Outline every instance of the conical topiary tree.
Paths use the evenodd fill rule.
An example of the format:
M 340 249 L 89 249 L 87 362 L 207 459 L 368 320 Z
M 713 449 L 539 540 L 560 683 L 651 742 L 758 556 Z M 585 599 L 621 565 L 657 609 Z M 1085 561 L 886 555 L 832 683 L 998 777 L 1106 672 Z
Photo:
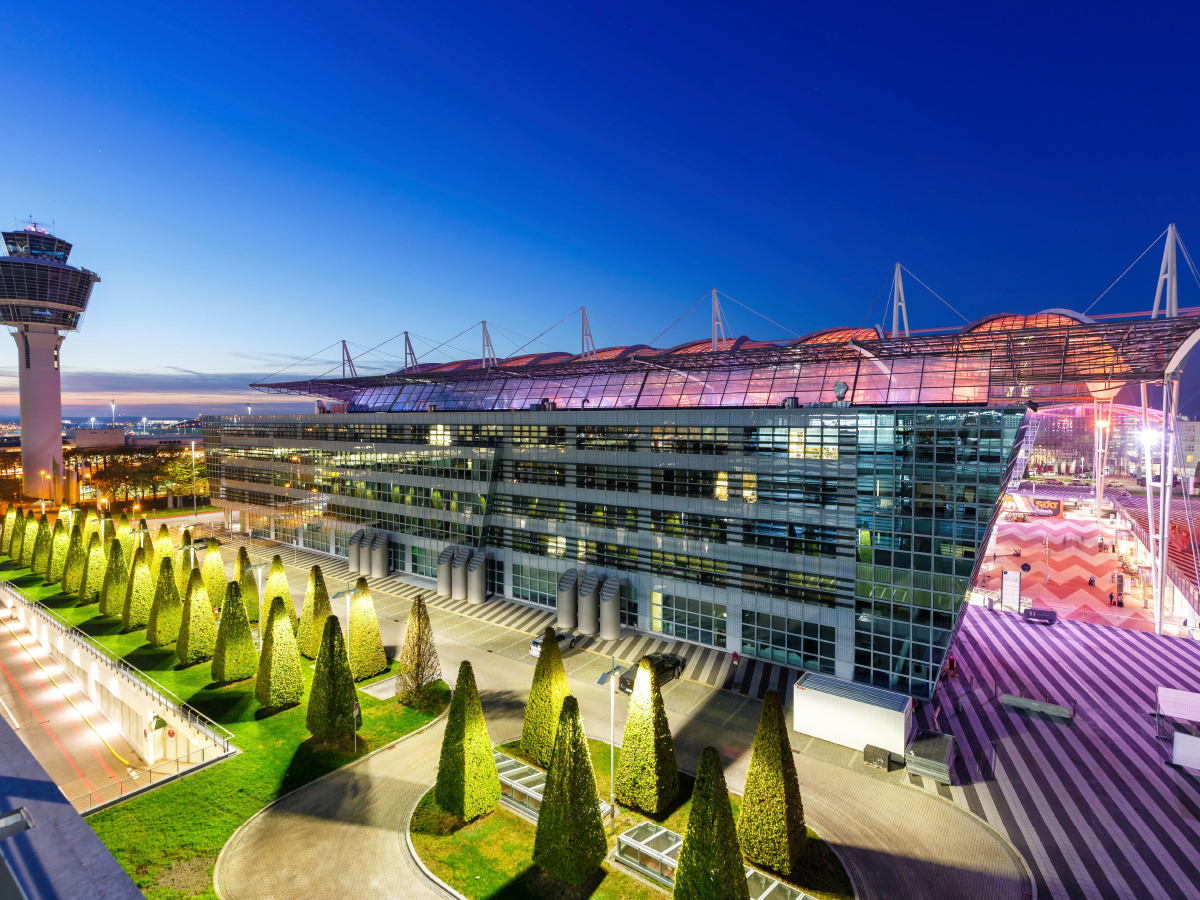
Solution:
M 259 608 L 261 600 L 255 575 L 250 571 L 251 561 L 245 547 L 240 547 L 235 562 L 235 579 L 240 587 L 248 621 L 255 622 L 259 621 L 260 612 Z
M 87 551 L 85 555 L 78 593 L 79 601 L 85 605 L 99 601 L 104 584 L 107 567 L 107 559 L 105 555 L 101 538 L 98 532 L 94 532 L 90 538 Z
M 10 550 L 14 534 L 14 530 L 18 519 L 18 511 L 15 503 L 9 505 L 5 513 L 3 521 L 2 531 L 0 531 L 0 554 L 8 555 Z
M 412 604 L 405 628 L 404 637 L 398 660 L 398 673 L 396 677 L 396 695 L 399 702 L 411 706 L 417 705 L 428 687 L 440 677 L 441 671 L 425 600 L 418 596 Z
M 324 621 L 306 717 L 306 725 L 311 734 L 320 741 L 335 742 L 351 735 L 355 728 L 355 712 L 356 692 L 340 624 L 336 616 L 329 615 Z
M 23 555 L 23 547 L 27 521 L 26 517 L 22 516 L 18 513 L 13 526 L 13 532 L 10 547 L 9 558 L 19 565 Z
M 50 539 L 50 549 L 45 578 L 46 584 L 57 584 L 62 581 L 71 539 L 71 534 L 61 517 L 55 523 Z
M 86 547 L 84 543 L 82 521 L 80 516 L 75 516 L 76 520 L 73 525 L 66 552 L 63 559 L 62 576 L 62 586 L 65 593 L 78 595 L 80 588 L 86 564 Z
M 361 577 L 357 581 L 355 591 L 351 598 L 348 631 L 348 654 L 352 673 L 356 682 L 385 671 L 387 667 L 387 661 L 372 597 L 366 579 Z
M 108 558 L 111 542 L 115 540 L 116 532 L 116 525 L 110 514 L 106 512 L 100 522 L 100 526 L 99 531 L 103 545 L 106 559 Z
M 138 547 L 138 538 L 135 532 L 131 528 L 127 527 L 123 530 L 119 526 L 114 540 L 122 546 L 122 557 L 126 563 L 127 569 L 132 566 L 134 552 Z
M 126 631 L 143 627 L 148 624 L 156 587 L 150 576 L 150 563 L 147 550 L 139 547 L 134 552 L 134 561 L 126 589 L 126 593 L 122 613 L 122 622 Z
M 300 653 L 307 658 L 316 659 L 323 639 L 325 618 L 331 614 L 331 605 L 328 592 L 319 565 L 313 565 L 310 571 L 307 587 L 300 617 L 297 638 Z
M 461 663 L 449 711 L 442 745 L 434 798 L 442 809 L 466 821 L 470 821 L 490 811 L 500 799 L 500 784 L 491 744 L 471 664 L 465 660 Z
M 807 837 L 797 773 L 779 695 L 773 690 L 768 690 L 765 695 L 747 774 L 741 815 L 737 828 L 740 845 L 747 861 L 789 875 L 804 858 Z
M 148 524 L 146 518 L 143 516 L 138 519 L 138 521 L 135 530 L 142 531 L 149 531 Z
M 749 892 L 730 802 L 719 753 L 715 747 L 709 746 L 703 750 L 695 782 L 687 826 L 677 863 L 673 896 L 676 900 L 749 900 Z
M 211 604 L 199 569 L 193 569 L 189 578 L 188 589 L 184 601 L 180 630 L 176 645 L 176 655 L 185 666 L 208 659 L 213 655 L 216 633 Z
M 298 618 L 295 611 L 294 605 L 283 562 L 281 556 L 277 554 L 273 557 L 267 581 L 264 587 L 262 596 L 265 603 L 269 604 L 277 596 L 283 598 L 285 611 L 291 620 L 294 634 L 298 629 Z
M 104 580 L 100 597 L 100 616 L 114 616 L 122 614 L 128 576 L 128 569 L 125 562 L 123 549 L 120 541 L 113 539 L 110 543 L 110 550 L 108 555 Z
M 678 769 L 672 736 L 656 674 L 650 657 L 644 657 L 640 662 L 629 704 L 615 784 L 616 798 L 624 804 L 655 816 L 661 815 L 677 795 L 679 786 Z
M 223 606 L 226 587 L 228 582 L 224 562 L 221 554 L 219 542 L 214 538 L 210 538 L 204 558 L 202 573 L 210 602 L 215 610 Z
M 563 700 L 553 749 L 548 767 L 537 825 L 532 861 L 553 877 L 577 887 L 583 886 L 595 873 L 608 851 L 591 757 L 576 698 L 568 695 Z
M 129 519 L 127 513 L 123 511 L 117 521 L 116 528 L 116 534 L 118 535 L 132 531 L 132 527 Z
M 52 549 L 52 532 L 47 518 L 43 516 L 38 522 L 33 543 L 33 551 L 30 568 L 33 574 L 46 577 Z
M 545 630 L 529 696 L 526 707 L 521 742 L 521 749 L 544 766 L 548 765 L 554 745 L 563 699 L 570 694 L 554 628 L 548 626 Z
M 303 695 L 303 680 L 299 654 L 290 621 L 285 614 L 284 599 L 277 595 L 273 600 L 268 620 L 270 628 L 264 635 L 256 678 L 255 697 L 264 708 L 275 708 L 299 704 Z
M 83 545 L 85 549 L 90 545 L 90 540 L 92 535 L 100 532 L 100 520 L 95 509 L 90 507 L 86 511 L 83 522 Z
M 168 557 L 160 562 L 153 600 L 148 620 L 146 636 L 150 644 L 161 647 L 175 642 L 178 638 L 182 621 L 183 603 L 178 592 L 172 559 Z
M 35 552 L 37 548 L 37 539 L 40 529 L 40 521 L 35 516 L 31 509 L 26 518 L 24 539 L 22 543 L 21 566 L 32 570 Z
M 191 571 L 199 566 L 199 561 L 196 550 L 191 541 L 189 532 L 185 529 L 180 548 L 175 552 L 177 585 L 180 591 L 181 596 L 185 596 L 190 578 Z
M 163 523 L 154 541 L 154 554 L 151 564 L 151 574 L 157 585 L 159 569 L 164 559 L 174 559 L 174 549 L 168 527 Z
M 212 678 L 218 682 L 235 682 L 255 676 L 259 662 L 258 655 L 237 583 L 231 581 L 227 586 L 225 603 L 222 608 L 212 661 Z

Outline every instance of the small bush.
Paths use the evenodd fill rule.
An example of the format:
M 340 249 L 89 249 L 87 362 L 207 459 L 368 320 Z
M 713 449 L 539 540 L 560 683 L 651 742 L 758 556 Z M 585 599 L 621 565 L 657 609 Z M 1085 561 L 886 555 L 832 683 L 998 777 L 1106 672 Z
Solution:
M 153 602 L 150 611 L 146 634 L 148 642 L 153 646 L 162 647 L 175 642 L 178 638 L 182 621 L 183 603 L 178 592 L 172 559 L 168 557 L 160 561 Z
M 155 586 L 150 577 L 150 568 L 147 550 L 139 547 L 135 550 L 132 571 L 127 585 L 122 614 L 122 621 L 126 632 L 148 625 L 150 611 L 154 600 Z
M 569 688 L 557 641 L 555 629 L 548 626 L 544 633 L 540 655 L 536 665 L 529 697 L 526 707 L 520 748 L 543 766 L 547 766 L 554 748 L 557 729 L 564 698 L 569 695 Z
M 154 543 L 154 554 L 151 564 L 151 575 L 157 585 L 159 570 L 164 559 L 174 560 L 174 547 L 167 527 L 164 523 L 160 528 Z
M 182 664 L 187 665 L 211 658 L 215 647 L 216 630 L 211 606 L 199 568 L 193 569 L 189 577 L 187 593 L 185 598 L 179 636 L 176 645 L 176 654 Z
M 537 825 L 532 861 L 552 876 L 577 887 L 586 883 L 598 869 L 608 850 L 591 757 L 576 698 L 569 695 L 563 698 L 554 746 L 549 763 Z
M 500 784 L 491 744 L 471 664 L 464 660 L 461 664 L 449 711 L 442 744 L 435 793 L 438 805 L 444 810 L 467 822 L 492 810 L 500 797 Z
M 110 549 L 107 560 L 104 580 L 101 591 L 99 613 L 104 616 L 113 616 L 122 614 L 128 576 L 128 571 L 121 542 L 114 538 L 110 543 Z
M 307 587 L 300 617 L 297 638 L 300 653 L 307 658 L 316 659 L 323 639 L 325 619 L 331 614 L 331 605 L 328 592 L 319 565 L 313 565 L 310 571 Z
M 212 678 L 218 682 L 229 682 L 238 681 L 255 676 L 259 661 L 250 626 L 245 614 L 245 608 L 236 582 L 230 582 L 227 586 L 225 603 L 222 609 L 212 661 Z
M 284 599 L 278 595 L 273 600 L 268 620 L 270 627 L 264 636 L 256 678 L 255 697 L 264 708 L 275 708 L 294 705 L 301 701 L 303 694 L 303 680 L 299 654 L 289 618 L 285 615 Z
M 356 584 L 356 592 L 351 600 L 348 632 L 349 640 L 348 651 L 351 670 L 356 682 L 387 670 L 387 661 L 372 597 L 366 579 L 360 577 Z
M 336 616 L 328 615 L 322 625 L 322 633 L 306 716 L 306 726 L 311 734 L 320 741 L 335 742 L 351 735 L 355 728 L 355 712 L 356 692 L 340 624 Z

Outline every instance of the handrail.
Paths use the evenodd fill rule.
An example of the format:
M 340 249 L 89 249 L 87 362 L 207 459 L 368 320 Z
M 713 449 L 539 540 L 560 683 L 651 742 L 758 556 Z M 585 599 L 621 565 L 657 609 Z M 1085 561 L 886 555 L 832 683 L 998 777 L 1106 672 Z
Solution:
M 142 773 L 136 778 L 130 777 L 90 790 L 85 794 L 68 800 L 77 812 L 82 814 L 124 796 L 150 787 L 155 784 L 154 779 L 155 775 L 159 775 L 159 783 L 173 778 L 187 769 L 224 757 L 230 752 L 228 747 L 223 747 L 218 743 L 192 751 L 184 756 L 157 763 Z M 148 779 L 144 782 L 140 780 L 143 775 Z
M 65 621 L 40 601 L 28 596 L 19 588 L 6 581 L 0 581 L 0 590 L 8 594 L 11 598 L 21 602 L 46 623 L 71 637 L 92 653 L 102 658 L 104 663 L 115 667 L 129 676 L 138 686 L 164 706 L 174 711 L 179 717 L 207 735 L 212 741 L 228 751 L 230 740 L 236 737 L 233 733 L 188 704 L 168 689 L 140 670 L 134 667 L 85 632 Z

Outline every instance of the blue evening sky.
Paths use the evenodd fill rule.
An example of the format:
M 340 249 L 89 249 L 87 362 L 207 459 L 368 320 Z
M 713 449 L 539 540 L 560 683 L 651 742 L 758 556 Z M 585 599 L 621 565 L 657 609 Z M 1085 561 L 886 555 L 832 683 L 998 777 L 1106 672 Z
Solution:
M 101 416 L 111 395 L 124 412 L 149 415 L 244 410 L 248 383 L 343 338 L 365 349 L 405 329 L 438 343 L 486 317 L 501 357 L 580 306 L 590 308 L 597 345 L 640 342 L 662 331 L 714 286 L 782 326 L 726 303 L 732 331 L 771 339 L 833 325 L 879 322 L 893 263 L 899 260 L 970 320 L 989 312 L 1088 307 L 1172 220 L 1200 254 L 1195 48 L 1200 35 L 1192 7 L 1107 10 L 1094 5 L 600 4 L 120 4 L 9 4 L 0 37 L 6 80 L 0 225 L 31 216 L 76 245 L 71 261 L 102 274 L 83 328 L 64 345 L 64 413 Z M 1161 244 L 1093 308 L 1096 313 L 1150 308 Z M 961 318 L 910 279 L 907 290 L 913 328 L 954 325 Z M 706 335 L 708 310 L 702 301 L 659 345 Z M 0 373 L 0 412 L 15 413 L 15 354 Z M 578 349 L 577 318 L 534 347 Z M 463 336 L 432 359 L 479 355 L 478 329 Z M 315 375 L 338 359 L 328 351 L 287 373 Z M 1200 305 L 1200 289 L 1188 274 L 1181 278 L 1181 306 Z M 257 394 L 249 399 L 260 410 L 297 408 Z M 359 367 L 379 372 L 396 362 L 374 354 Z

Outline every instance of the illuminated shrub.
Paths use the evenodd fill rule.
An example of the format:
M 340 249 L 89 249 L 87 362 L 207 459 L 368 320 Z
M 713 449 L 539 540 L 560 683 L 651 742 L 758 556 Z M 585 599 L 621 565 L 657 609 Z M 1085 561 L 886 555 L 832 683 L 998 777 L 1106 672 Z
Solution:
M 330 615 L 324 619 L 306 717 L 306 726 L 312 735 L 322 741 L 335 742 L 351 735 L 355 727 L 355 712 L 356 692 L 340 624 L 335 616 Z
M 491 744 L 471 663 L 465 660 L 461 663 L 449 711 L 441 749 L 435 793 L 435 798 L 442 809 L 466 821 L 470 821 L 490 811 L 500 799 L 500 784 Z
M 268 620 L 270 627 L 264 636 L 256 678 L 255 697 L 264 708 L 275 708 L 294 705 L 301 701 L 303 694 L 303 681 L 300 659 L 293 630 L 283 607 L 285 600 L 277 595 L 273 600 Z
M 110 549 L 107 559 L 105 575 L 100 598 L 100 614 L 104 616 L 113 616 L 122 614 L 128 576 L 128 572 L 121 543 L 114 538 L 110 543 Z
M 678 769 L 672 736 L 655 670 L 650 659 L 644 656 L 640 663 L 629 705 L 622 746 L 622 752 L 616 775 L 615 790 L 617 799 L 626 805 L 656 816 L 664 812 L 679 791 Z
M 522 750 L 544 766 L 548 765 L 554 745 L 563 699 L 570 694 L 554 628 L 548 626 L 544 633 L 540 654 L 536 665 L 529 697 L 526 706 L 521 742 Z
M 175 642 L 178 638 L 182 621 L 183 603 L 178 591 L 173 566 L 173 560 L 168 557 L 160 563 L 153 601 L 150 612 L 146 635 L 149 643 L 160 647 Z
M 216 629 L 211 605 L 199 569 L 193 569 L 189 577 L 188 588 L 185 596 L 179 636 L 176 645 L 176 655 L 183 664 L 188 665 L 208 659 L 212 656 L 215 645 Z
M 122 620 L 125 630 L 133 630 L 147 625 L 154 598 L 155 585 L 150 576 L 150 567 L 147 549 L 139 547 L 134 552 L 134 561 L 126 589 L 126 594 L 122 614 Z
M 87 604 L 96 602 L 100 599 L 107 569 L 107 558 L 104 552 L 102 541 L 98 530 L 92 534 L 84 560 L 83 570 L 81 575 L 78 595 L 80 603 Z
M 356 584 L 356 592 L 351 600 L 348 632 L 349 638 L 348 652 L 351 670 L 356 682 L 385 671 L 387 667 L 387 662 L 378 622 L 371 595 L 366 579 L 360 577 Z
M 218 682 L 230 682 L 243 680 L 256 675 L 259 659 L 237 582 L 231 582 L 227 585 L 225 602 L 222 609 L 212 662 L 212 678 Z

